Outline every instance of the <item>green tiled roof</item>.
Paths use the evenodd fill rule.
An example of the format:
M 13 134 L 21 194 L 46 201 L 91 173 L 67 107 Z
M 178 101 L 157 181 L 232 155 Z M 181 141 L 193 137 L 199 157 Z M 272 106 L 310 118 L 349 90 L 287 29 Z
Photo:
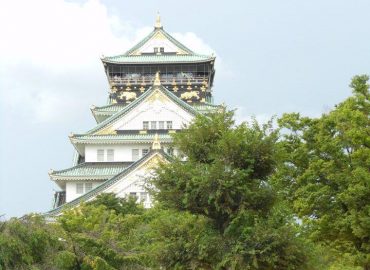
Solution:
M 97 114 L 110 115 L 123 109 L 128 104 L 120 104 L 116 103 L 118 104 L 112 104 L 99 107 L 95 107 L 91 109 L 95 114 Z
M 130 54 L 141 47 L 148 41 L 156 34 L 159 32 L 165 36 L 168 40 L 175 44 L 175 45 L 189 54 L 193 54 L 195 53 L 174 38 L 161 27 L 162 28 L 154 28 L 154 29 L 149 35 L 144 38 L 137 44 L 126 52 L 125 55 L 129 55 Z
M 158 153 L 168 160 L 172 158 L 161 150 L 152 150 L 151 152 L 134 163 L 118 174 L 103 183 L 90 191 L 79 197 L 69 202 L 50 211 L 42 215 L 49 217 L 55 216 L 60 214 L 64 211 L 68 209 L 72 208 L 76 206 L 82 202 L 87 201 L 93 198 L 117 182 L 123 177 L 137 168 L 141 164 L 151 158 L 154 154 Z
M 104 58 L 104 62 L 113 63 L 130 63 L 134 64 L 147 63 L 193 63 L 209 61 L 215 60 L 213 56 L 203 55 L 193 54 L 195 55 L 186 55 L 168 54 L 156 55 L 152 55 L 139 55 L 135 56 L 125 55 L 121 55 L 109 57 Z
M 111 105 L 107 105 L 99 107 L 95 107 L 91 108 L 91 110 L 94 116 L 98 123 L 99 123 L 116 113 L 120 111 L 125 108 L 128 104 L 109 104 Z M 220 105 L 216 105 L 211 103 L 194 103 L 190 105 L 196 110 L 201 113 L 207 113 L 215 111 L 219 108 L 220 108 Z
M 98 135 L 80 134 L 76 134 L 71 137 L 71 142 L 75 144 L 114 144 L 119 143 L 117 144 L 124 143 L 152 143 L 154 139 L 155 134 L 125 134 L 103 135 Z M 168 143 L 172 142 L 171 134 L 158 134 L 158 139 L 163 143 L 169 142 Z
M 158 89 L 173 101 L 185 110 L 194 115 L 198 114 L 198 111 L 188 104 L 169 91 L 161 85 L 159 86 L 153 86 L 151 87 L 145 92 L 132 102 L 126 106 L 120 111 L 112 115 L 112 116 L 98 124 L 97 126 L 87 132 L 86 134 L 91 134 L 96 132 L 102 129 L 113 122 L 118 119 L 122 116 L 129 112 L 138 105 L 147 97 L 153 92 L 157 89 Z
M 221 105 L 217 105 L 210 103 L 197 103 L 199 104 L 194 104 L 192 105 L 198 112 L 203 113 L 207 113 L 216 111 L 221 108 Z
M 145 63 L 179 63 L 177 62 L 186 63 L 190 63 L 210 61 L 215 59 L 215 56 L 203 55 L 197 54 L 178 41 L 174 38 L 162 28 L 155 28 L 152 32 L 133 47 L 122 55 L 103 57 L 101 61 L 108 63 L 130 63 L 134 64 Z M 131 54 L 141 47 L 155 35 L 159 32 L 161 34 L 176 46 L 185 52 L 187 54 L 167 54 L 133 55 Z
M 50 175 L 51 179 L 56 180 L 64 181 L 65 180 L 94 180 L 99 179 L 101 180 L 108 179 L 124 170 L 132 164 L 131 162 L 85 162 L 70 168 L 62 170 L 56 171 L 51 171 L 49 175 Z

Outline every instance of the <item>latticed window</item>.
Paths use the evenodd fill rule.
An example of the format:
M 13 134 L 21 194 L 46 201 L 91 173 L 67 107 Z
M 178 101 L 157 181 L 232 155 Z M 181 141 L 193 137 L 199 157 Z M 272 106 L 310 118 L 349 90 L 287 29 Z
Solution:
M 132 161 L 135 161 L 139 159 L 139 149 L 132 149 Z
M 172 121 L 167 121 L 167 129 L 172 129 L 173 128 Z
M 104 161 L 104 149 L 98 149 L 97 152 L 97 161 Z
M 143 130 L 148 130 L 149 128 L 149 122 L 147 121 L 143 121 Z
M 159 129 L 164 129 L 164 121 L 159 121 Z
M 107 152 L 107 161 L 114 161 L 114 149 L 108 149 Z
M 76 183 L 76 194 L 83 194 L 84 192 L 84 187 L 83 183 Z
M 151 121 L 151 129 L 157 129 L 157 124 L 156 126 L 157 122 L 155 121 Z
M 93 187 L 92 183 L 85 183 L 85 193 L 91 191 Z

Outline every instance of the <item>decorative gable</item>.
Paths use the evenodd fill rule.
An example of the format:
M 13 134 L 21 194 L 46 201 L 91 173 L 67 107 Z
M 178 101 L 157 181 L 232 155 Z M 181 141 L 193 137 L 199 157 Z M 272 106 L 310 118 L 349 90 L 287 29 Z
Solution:
M 163 123 L 171 122 L 173 126 L 169 129 L 181 129 L 183 125 L 190 122 L 193 117 L 193 115 L 188 112 L 174 102 L 158 89 L 157 89 L 135 108 L 132 110 L 113 125 L 114 130 L 143 130 L 143 122 L 148 122 L 149 125 L 153 122 L 156 122 L 155 129 L 163 129 L 159 127 L 159 122 L 165 122 Z
M 162 30 L 159 30 L 154 33 L 152 37 L 148 40 L 141 46 L 129 54 L 130 55 L 152 54 L 153 53 L 161 54 L 162 53 L 167 54 L 165 53 L 178 54 L 184 54 L 186 55 L 190 53 L 182 49 L 177 45 L 176 46 L 175 42 L 169 39 Z

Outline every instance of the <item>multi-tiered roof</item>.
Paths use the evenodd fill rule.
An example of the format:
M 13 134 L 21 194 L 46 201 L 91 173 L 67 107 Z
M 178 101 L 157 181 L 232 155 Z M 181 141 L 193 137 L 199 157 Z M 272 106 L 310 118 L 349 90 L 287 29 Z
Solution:
M 173 127 L 165 129 L 141 129 L 123 130 L 119 128 L 124 118 L 131 114 L 136 114 L 136 110 L 148 102 L 152 104 L 148 108 L 163 107 L 169 104 L 177 110 L 177 114 L 185 114 L 192 117 L 198 114 L 208 113 L 216 110 L 220 107 L 212 103 L 212 89 L 215 57 L 195 53 L 165 32 L 158 17 L 153 31 L 135 46 L 122 55 L 107 57 L 102 58 L 110 87 L 108 104 L 100 107 L 92 106 L 91 111 L 97 123 L 95 127 L 84 133 L 78 134 L 70 134 L 69 138 L 75 149 L 74 166 L 67 169 L 49 172 L 49 177 L 63 190 L 55 195 L 55 209 L 49 212 L 48 215 L 57 215 L 66 207 L 72 207 L 84 200 L 88 200 L 102 192 L 108 192 L 112 186 L 145 163 L 151 158 L 160 156 L 168 158 L 159 145 L 169 145 L 172 141 L 172 133 L 179 132 L 180 128 Z M 136 161 L 112 162 L 85 162 L 86 147 L 97 145 L 130 145 L 139 144 L 152 145 L 149 154 Z M 67 182 L 100 181 L 100 185 L 81 196 L 65 204 Z

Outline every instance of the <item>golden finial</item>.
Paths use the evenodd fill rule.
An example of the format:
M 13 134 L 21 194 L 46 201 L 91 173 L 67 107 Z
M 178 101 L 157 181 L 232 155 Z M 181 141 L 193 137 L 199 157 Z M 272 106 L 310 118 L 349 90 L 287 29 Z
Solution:
M 152 145 L 152 150 L 159 150 L 161 149 L 161 145 L 160 143 L 158 134 L 155 134 L 154 139 Z
M 156 86 L 160 86 L 161 84 L 159 72 L 158 70 L 155 76 L 155 79 L 153 85 Z
M 162 28 L 160 14 L 158 10 L 155 24 L 155 28 Z

